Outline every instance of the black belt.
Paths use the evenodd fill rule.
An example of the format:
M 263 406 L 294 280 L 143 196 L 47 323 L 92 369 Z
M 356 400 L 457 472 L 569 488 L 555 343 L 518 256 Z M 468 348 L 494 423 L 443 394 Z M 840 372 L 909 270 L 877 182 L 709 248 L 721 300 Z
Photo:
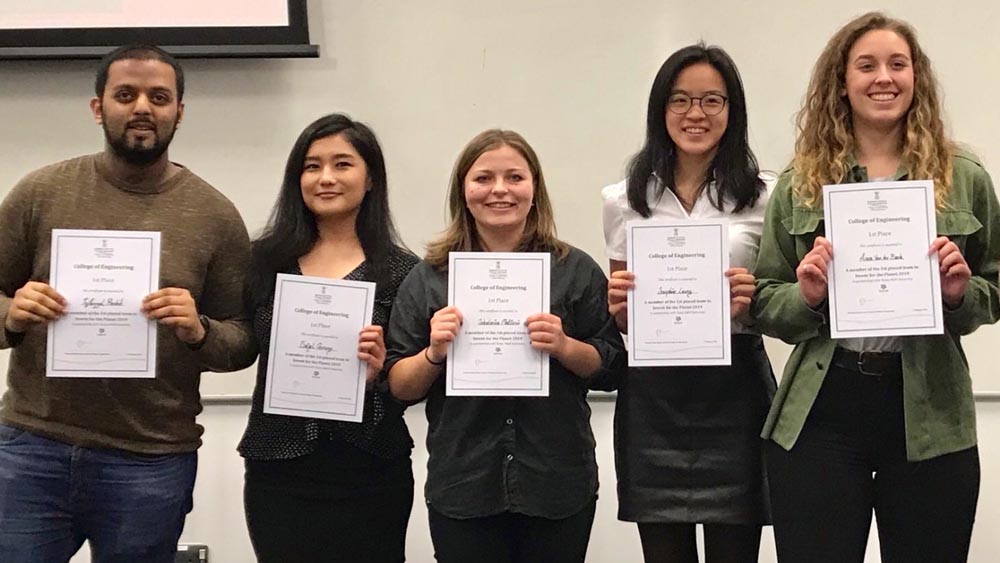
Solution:
M 837 347 L 834 352 L 831 362 L 833 366 L 867 375 L 878 376 L 890 374 L 902 374 L 901 354 L 897 352 L 881 352 L 867 351 L 859 352 Z

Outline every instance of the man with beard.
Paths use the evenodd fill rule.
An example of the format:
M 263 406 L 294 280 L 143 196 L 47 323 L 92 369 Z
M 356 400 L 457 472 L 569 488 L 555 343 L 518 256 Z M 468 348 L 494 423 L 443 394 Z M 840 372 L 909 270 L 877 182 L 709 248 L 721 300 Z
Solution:
M 163 50 L 148 46 L 129 46 L 112 51 L 101 64 L 91 108 L 106 137 L 105 151 L 43 167 L 20 180 L 0 206 L 0 349 L 12 348 L 0 419 L 0 561 L 7 563 L 63 563 L 89 540 L 94 561 L 172 562 L 186 515 L 190 510 L 202 429 L 194 419 L 201 409 L 198 387 L 201 372 L 243 369 L 254 361 L 254 350 L 242 303 L 243 280 L 251 250 L 246 228 L 232 203 L 203 180 L 167 158 L 167 149 L 183 114 L 184 75 L 177 61 Z M 143 300 L 142 313 L 159 323 L 156 379 L 82 378 L 46 378 L 46 328 L 67 313 L 68 302 L 49 284 L 51 232 L 56 228 L 155 231 L 162 233 L 160 288 Z

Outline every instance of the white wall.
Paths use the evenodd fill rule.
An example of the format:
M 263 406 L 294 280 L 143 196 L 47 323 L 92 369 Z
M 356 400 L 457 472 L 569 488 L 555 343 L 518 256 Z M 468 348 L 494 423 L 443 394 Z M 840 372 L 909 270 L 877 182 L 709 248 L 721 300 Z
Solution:
M 445 185 L 453 160 L 466 141 L 485 127 L 502 126 L 522 132 L 539 152 L 553 198 L 561 236 L 603 261 L 598 190 L 620 178 L 626 158 L 641 144 L 646 97 L 655 72 L 669 52 L 701 38 L 726 47 L 740 66 L 748 94 L 752 143 L 764 168 L 778 170 L 790 159 L 793 140 L 792 116 L 800 103 L 813 62 L 830 34 L 848 19 L 872 6 L 860 0 L 818 3 L 796 0 L 689 2 L 634 0 L 612 3 L 547 0 L 393 2 L 388 0 L 310 1 L 313 41 L 321 45 L 323 57 L 317 60 L 200 60 L 184 62 L 188 75 L 187 116 L 171 150 L 172 157 L 212 182 L 239 206 L 252 232 L 260 229 L 275 195 L 287 151 L 303 126 L 325 112 L 346 111 L 372 125 L 384 144 L 389 170 L 392 204 L 405 241 L 416 251 L 443 226 Z M 882 7 L 914 23 L 937 68 L 954 136 L 977 151 L 996 174 L 1000 174 L 1000 112 L 993 111 L 1000 80 L 995 61 L 1000 57 L 995 31 L 1000 25 L 1000 3 L 982 0 L 946 4 L 885 0 Z M 50 162 L 101 149 L 100 129 L 88 117 L 94 63 L 0 62 L 0 198 L 24 173 Z M 211 544 L 218 561 L 249 561 L 240 500 L 240 464 L 233 450 L 244 422 L 246 406 L 209 406 L 201 419 L 208 429 L 197 493 L 198 503 L 184 538 Z M 595 407 L 605 487 L 591 549 L 593 561 L 636 560 L 639 546 L 631 527 L 616 522 L 610 443 L 610 402 Z M 1000 541 L 991 531 L 1000 529 L 1000 494 L 992 487 L 1000 475 L 1000 404 L 979 404 L 984 476 L 973 561 L 991 561 Z M 1000 391 L 1000 366 L 990 352 L 1000 329 L 993 326 L 966 340 L 977 390 Z M 253 377 L 247 373 L 207 376 L 202 390 L 208 395 L 249 393 Z M 418 507 L 411 529 L 411 560 L 429 561 L 425 516 Z M 423 435 L 422 415 L 417 408 L 408 415 L 419 443 Z M 416 464 L 422 467 L 424 451 L 418 448 Z M 766 543 L 764 561 L 773 559 Z

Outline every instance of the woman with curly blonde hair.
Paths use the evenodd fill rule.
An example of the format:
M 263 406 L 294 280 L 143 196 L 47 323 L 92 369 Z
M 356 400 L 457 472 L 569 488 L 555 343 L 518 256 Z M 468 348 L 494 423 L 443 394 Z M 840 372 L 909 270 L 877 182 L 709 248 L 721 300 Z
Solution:
M 818 59 L 798 121 L 795 161 L 782 175 L 769 202 L 756 269 L 757 286 L 752 305 L 756 329 L 795 345 L 763 431 L 778 556 L 781 562 L 862 562 L 874 509 L 883 561 L 957 562 L 967 558 L 978 495 L 980 477 L 972 388 L 959 337 L 1000 319 L 997 264 L 1000 253 L 1000 207 L 989 176 L 977 159 L 959 150 L 945 135 L 937 84 L 929 60 L 909 24 L 872 12 L 850 21 L 834 35 Z M 938 235 L 927 252 L 938 254 L 945 329 L 943 335 L 831 339 L 827 303 L 827 268 L 835 251 L 824 235 L 822 195 L 823 185 L 908 179 L 934 181 Z
M 850 167 L 850 160 L 859 148 L 850 100 L 845 94 L 847 69 L 844 58 L 858 39 L 870 31 L 886 31 L 894 33 L 911 48 L 913 84 L 911 89 L 912 101 L 905 120 L 893 122 L 894 138 L 900 141 L 897 157 L 908 169 L 910 177 L 935 180 L 937 207 L 945 205 L 952 181 L 954 145 L 946 136 L 942 119 L 937 83 L 929 59 L 917 43 L 914 29 L 903 21 L 888 18 L 880 13 L 871 13 L 854 20 L 839 31 L 830 41 L 817 62 L 808 90 L 804 106 L 797 119 L 800 134 L 797 139 L 794 163 L 794 196 L 812 208 L 822 199 L 821 185 L 838 182 Z

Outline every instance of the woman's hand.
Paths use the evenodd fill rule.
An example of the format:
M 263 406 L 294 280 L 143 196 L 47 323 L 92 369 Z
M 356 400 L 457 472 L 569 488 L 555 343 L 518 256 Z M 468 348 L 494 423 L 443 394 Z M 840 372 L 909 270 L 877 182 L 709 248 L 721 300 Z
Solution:
M 448 306 L 436 311 L 430 321 L 430 344 L 426 351 L 427 359 L 436 364 L 440 364 L 446 361 L 449 343 L 453 342 L 463 321 L 460 311 L 455 306 Z
M 814 309 L 818 308 L 827 298 L 828 292 L 828 280 L 827 273 L 829 264 L 832 259 L 832 246 L 828 240 L 823 237 L 817 237 L 811 250 L 803 258 L 796 269 L 796 275 L 803 298 L 808 306 Z
M 627 305 L 628 291 L 635 286 L 635 277 L 633 273 L 625 270 L 613 271 L 608 282 L 608 300 L 609 312 L 614 319 L 619 332 L 623 333 L 627 333 L 628 320 L 627 313 Z
M 957 245 L 945 236 L 940 236 L 933 241 L 927 254 L 937 253 L 939 258 L 941 291 L 944 304 L 951 309 L 955 309 L 961 306 L 966 288 L 972 273 L 969 266 Z
M 561 361 L 565 354 L 568 339 L 563 331 L 561 318 L 550 313 L 538 313 L 528 317 L 525 323 L 527 327 L 533 349 L 549 353 L 553 357 Z
M 382 327 L 377 325 L 371 325 L 363 328 L 359 335 L 358 358 L 367 364 L 366 378 L 367 383 L 371 384 L 382 369 L 386 358 L 386 348 L 384 340 L 384 335 Z
M 747 317 L 755 289 L 755 277 L 745 268 L 731 268 L 725 271 L 725 275 L 729 279 L 731 300 L 731 319 L 741 319 Z

